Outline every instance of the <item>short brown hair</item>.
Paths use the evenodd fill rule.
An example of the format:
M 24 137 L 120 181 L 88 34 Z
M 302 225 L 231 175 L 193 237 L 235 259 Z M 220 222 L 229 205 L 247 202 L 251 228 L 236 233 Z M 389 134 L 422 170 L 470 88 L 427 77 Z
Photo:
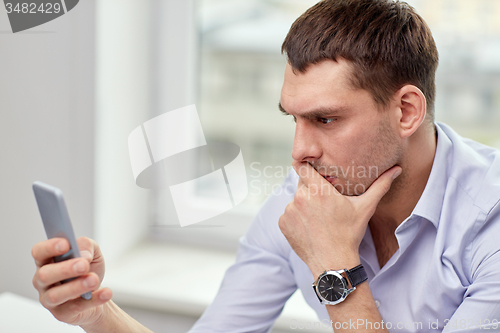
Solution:
M 353 66 L 353 71 L 351 80 L 354 87 L 369 91 L 377 104 L 387 106 L 395 92 L 406 84 L 413 84 L 421 90 L 426 97 L 429 120 L 434 121 L 435 73 L 438 63 L 438 52 L 430 30 L 424 20 L 407 3 L 389 0 L 322 0 L 309 9 L 293 23 L 282 45 L 281 52 L 285 53 L 294 71 L 305 72 L 308 66 L 326 59 L 336 60 L 340 57 L 350 61 Z

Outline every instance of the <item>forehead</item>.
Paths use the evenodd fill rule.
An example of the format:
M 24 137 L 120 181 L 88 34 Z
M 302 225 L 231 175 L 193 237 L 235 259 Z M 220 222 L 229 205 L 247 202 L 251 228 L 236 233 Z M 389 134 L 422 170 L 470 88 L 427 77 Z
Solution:
M 294 73 L 290 64 L 286 65 L 280 103 L 286 111 L 294 113 L 316 108 L 337 107 L 346 107 L 352 102 L 354 98 L 359 98 L 360 90 L 354 88 L 350 82 L 351 66 L 346 60 L 340 60 L 336 62 L 331 60 L 326 60 L 319 63 L 308 66 L 304 73 L 298 72 Z

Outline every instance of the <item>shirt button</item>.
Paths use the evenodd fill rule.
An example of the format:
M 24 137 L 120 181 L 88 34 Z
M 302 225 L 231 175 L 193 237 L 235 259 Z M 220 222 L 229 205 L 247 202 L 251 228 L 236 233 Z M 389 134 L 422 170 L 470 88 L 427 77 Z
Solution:
M 380 304 L 380 301 L 379 300 L 375 300 L 376 307 L 379 308 Z

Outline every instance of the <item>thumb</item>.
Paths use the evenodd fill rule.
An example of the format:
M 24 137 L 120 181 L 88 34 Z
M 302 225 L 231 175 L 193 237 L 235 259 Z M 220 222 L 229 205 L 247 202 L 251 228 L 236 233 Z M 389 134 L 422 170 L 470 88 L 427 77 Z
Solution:
M 393 180 L 401 174 L 402 170 L 401 166 L 395 166 L 390 169 L 386 171 L 376 179 L 364 194 L 359 197 L 361 199 L 366 203 L 369 208 L 375 208 L 384 195 L 388 192 L 392 184 Z

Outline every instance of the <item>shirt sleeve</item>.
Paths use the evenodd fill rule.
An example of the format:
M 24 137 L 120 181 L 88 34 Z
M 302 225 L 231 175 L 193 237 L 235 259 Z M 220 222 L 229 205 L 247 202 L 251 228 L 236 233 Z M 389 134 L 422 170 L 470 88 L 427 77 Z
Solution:
M 471 265 L 470 284 L 465 293 L 463 301 L 449 320 L 443 324 L 446 325 L 443 332 L 458 332 L 462 333 L 469 332 L 500 332 L 500 244 L 497 237 L 500 233 L 500 204 L 497 203 L 493 210 L 489 213 L 485 223 L 481 225 L 481 227 L 470 248 Z
M 246 235 L 240 238 L 240 243 L 235 263 L 227 270 L 219 290 L 213 302 L 205 311 L 189 332 L 194 333 L 222 332 L 226 333 L 237 332 L 269 332 L 290 296 L 296 291 L 297 287 L 289 260 L 291 248 L 279 229 L 278 221 L 286 206 L 293 197 L 296 185 L 293 174 L 289 173 L 283 185 L 270 196 L 254 219 Z

